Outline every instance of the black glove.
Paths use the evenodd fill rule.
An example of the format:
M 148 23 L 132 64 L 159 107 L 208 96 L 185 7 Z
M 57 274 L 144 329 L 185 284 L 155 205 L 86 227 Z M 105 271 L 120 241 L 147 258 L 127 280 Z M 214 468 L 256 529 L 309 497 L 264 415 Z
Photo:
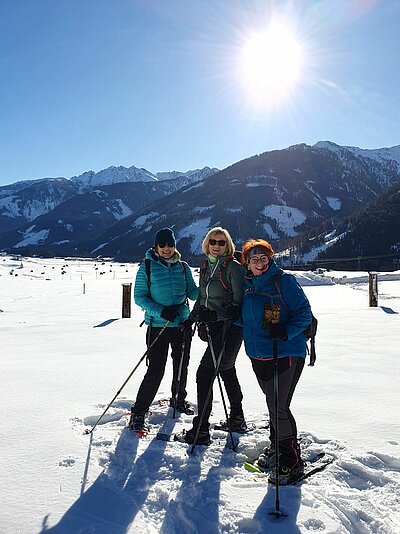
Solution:
M 181 331 L 183 335 L 186 336 L 192 335 L 192 327 L 193 323 L 190 319 L 186 319 L 179 327 L 180 333 Z
M 161 313 L 161 317 L 167 321 L 172 322 L 179 316 L 179 313 L 177 308 L 173 306 L 168 306 L 170 307 L 165 307 Z
M 240 312 L 240 306 L 233 304 L 231 304 L 226 310 L 225 314 L 229 321 L 233 322 L 237 320 L 239 316 Z
M 283 326 L 279 323 L 275 323 L 277 324 L 271 324 L 269 327 L 269 337 L 275 339 L 281 339 L 284 341 L 288 340 L 287 339 L 287 332 L 284 326 Z
M 218 317 L 216 312 L 205 307 L 201 307 L 199 311 L 198 316 L 198 321 L 201 322 L 208 323 L 217 321 Z
M 198 333 L 199 338 L 203 341 L 208 342 L 208 339 L 206 327 L 204 323 L 198 323 L 197 327 Z

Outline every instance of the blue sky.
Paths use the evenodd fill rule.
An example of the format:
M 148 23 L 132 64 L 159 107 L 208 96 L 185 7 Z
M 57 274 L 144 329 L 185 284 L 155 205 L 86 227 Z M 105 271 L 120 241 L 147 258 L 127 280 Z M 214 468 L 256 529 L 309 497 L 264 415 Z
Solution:
M 26 179 L 61 176 L 70 177 L 91 170 L 98 171 L 111 165 L 144 167 L 152 172 L 200 168 L 206 165 L 223 168 L 246 157 L 299 143 L 313 144 L 319 140 L 330 140 L 339 144 L 373 148 L 400 144 L 400 39 L 398 27 L 400 4 L 397 0 L 334 0 L 296 1 L 214 0 L 0 0 L 0 185 Z M 263 86 L 255 97 L 254 88 L 261 83 L 243 69 L 243 51 L 250 38 L 265 31 L 276 20 L 291 32 L 301 49 L 301 64 L 296 81 L 288 88 L 276 80 L 273 92 Z M 261 53 L 255 68 L 263 69 Z

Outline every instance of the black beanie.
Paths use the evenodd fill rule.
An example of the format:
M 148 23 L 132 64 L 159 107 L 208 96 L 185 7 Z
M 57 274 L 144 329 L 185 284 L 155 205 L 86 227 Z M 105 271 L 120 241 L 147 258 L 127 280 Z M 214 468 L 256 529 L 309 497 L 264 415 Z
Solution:
M 155 240 L 154 244 L 156 245 L 166 243 L 171 243 L 176 244 L 176 241 L 174 233 L 172 229 L 166 227 L 161 229 L 157 232 L 155 236 Z

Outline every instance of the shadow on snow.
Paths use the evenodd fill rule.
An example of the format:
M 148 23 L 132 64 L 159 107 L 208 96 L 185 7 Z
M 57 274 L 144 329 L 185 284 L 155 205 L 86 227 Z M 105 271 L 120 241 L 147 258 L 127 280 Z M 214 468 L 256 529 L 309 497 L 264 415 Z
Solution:
M 139 439 L 133 436 L 129 429 L 125 428 L 122 432 L 114 452 L 110 456 L 107 468 L 85 492 L 92 445 L 91 435 L 84 471 L 80 496 L 54 527 L 47 528 L 49 515 L 45 516 L 41 534 L 71 534 L 75 532 L 92 532 L 98 534 L 125 534 L 137 515 L 145 513 L 149 515 L 148 524 L 152 522 L 153 518 L 160 520 L 159 511 L 166 511 L 160 529 L 160 534 L 191 533 L 217 534 L 221 532 L 232 532 L 232 527 L 238 532 L 281 532 L 285 528 L 285 534 L 298 534 L 301 530 L 295 525 L 301 499 L 301 486 L 281 488 L 281 509 L 289 514 L 283 519 L 271 517 L 268 513 L 275 510 L 275 487 L 266 486 L 267 492 L 252 518 L 243 518 L 243 510 L 232 511 L 220 520 L 220 492 L 221 482 L 233 476 L 233 470 L 238 465 L 231 450 L 222 449 L 219 464 L 211 466 L 206 476 L 201 478 L 201 462 L 205 460 L 205 448 L 198 447 L 195 454 L 183 460 L 181 456 L 165 458 L 165 447 L 183 446 L 153 439 L 141 456 L 137 454 Z M 168 488 L 176 480 L 182 480 L 176 495 L 172 500 Z M 162 480 L 167 483 L 158 487 L 155 494 L 149 495 L 153 486 Z M 241 502 L 231 505 L 227 507 L 234 510 Z M 243 499 L 246 500 L 246 487 L 243 487 Z

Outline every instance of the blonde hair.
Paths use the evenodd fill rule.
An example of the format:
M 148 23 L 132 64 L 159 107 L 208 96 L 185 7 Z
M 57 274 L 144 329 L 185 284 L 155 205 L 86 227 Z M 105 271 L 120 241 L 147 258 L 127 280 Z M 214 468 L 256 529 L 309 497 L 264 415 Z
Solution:
M 235 251 L 235 246 L 233 242 L 232 238 L 227 230 L 221 227 L 214 227 L 208 232 L 204 239 L 202 243 L 202 250 L 205 255 L 209 255 L 209 240 L 213 238 L 213 235 L 219 233 L 223 234 L 227 243 L 227 254 L 233 256 Z

